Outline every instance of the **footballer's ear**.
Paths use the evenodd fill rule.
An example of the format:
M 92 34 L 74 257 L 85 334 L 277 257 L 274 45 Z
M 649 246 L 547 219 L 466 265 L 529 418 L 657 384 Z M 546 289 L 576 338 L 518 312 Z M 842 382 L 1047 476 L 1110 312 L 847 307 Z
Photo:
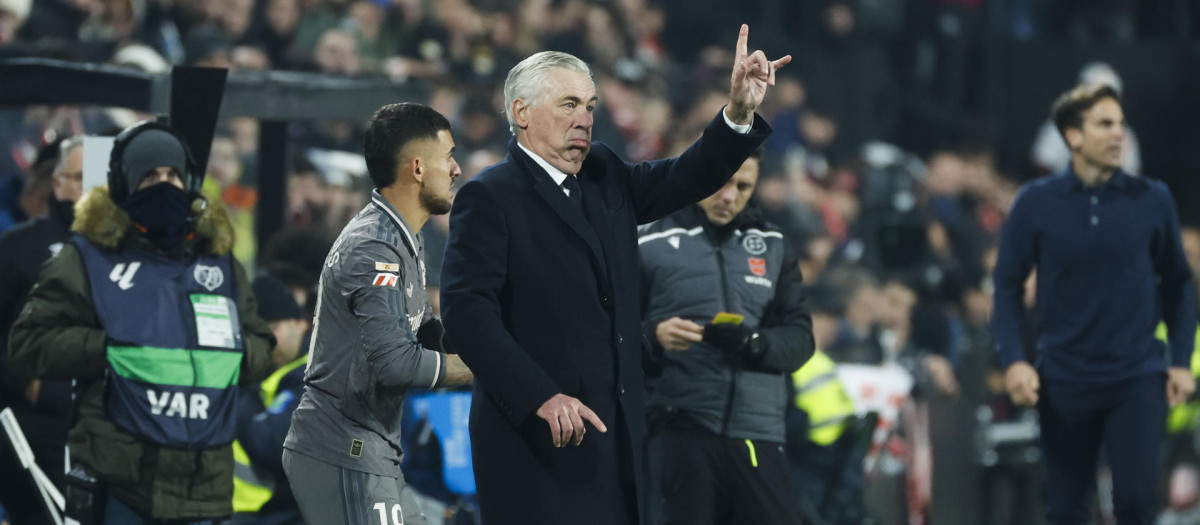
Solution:
M 399 156 L 396 169 L 396 176 L 395 181 L 400 182 L 415 181 L 420 182 L 423 173 L 425 169 L 419 156 L 410 151 L 404 151 Z
M 419 183 L 423 182 L 423 178 L 427 170 L 420 156 L 413 156 L 409 162 L 410 171 L 414 180 Z

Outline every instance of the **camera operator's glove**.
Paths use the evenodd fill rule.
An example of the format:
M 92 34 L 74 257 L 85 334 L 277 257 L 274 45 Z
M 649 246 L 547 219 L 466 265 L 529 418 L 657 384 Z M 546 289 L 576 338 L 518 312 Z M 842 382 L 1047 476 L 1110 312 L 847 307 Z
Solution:
M 761 358 L 766 349 L 764 342 L 755 330 L 739 324 L 722 323 L 716 324 L 710 323 L 704 326 L 703 341 L 721 351 L 735 361 L 747 358 L 754 362 Z

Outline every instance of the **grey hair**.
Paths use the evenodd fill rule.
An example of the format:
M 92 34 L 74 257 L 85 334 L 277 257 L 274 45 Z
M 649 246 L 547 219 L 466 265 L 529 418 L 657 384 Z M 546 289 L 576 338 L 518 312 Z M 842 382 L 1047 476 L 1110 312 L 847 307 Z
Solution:
M 546 73 L 554 69 L 563 69 L 586 75 L 591 78 L 591 70 L 585 62 L 571 54 L 554 51 L 543 51 L 530 56 L 520 62 L 509 71 L 504 85 L 505 107 L 505 114 L 513 134 L 516 134 L 518 129 L 513 112 L 513 104 L 518 98 L 531 103 L 536 102 L 540 97 Z
M 63 169 L 71 151 L 72 150 L 83 146 L 83 135 L 77 135 L 65 139 L 59 144 L 58 158 L 51 174 L 57 174 Z

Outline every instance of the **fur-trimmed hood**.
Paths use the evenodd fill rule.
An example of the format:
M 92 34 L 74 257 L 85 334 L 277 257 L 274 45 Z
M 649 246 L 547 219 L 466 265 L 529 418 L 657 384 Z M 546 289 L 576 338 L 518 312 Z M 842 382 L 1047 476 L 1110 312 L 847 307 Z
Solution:
M 129 216 L 110 197 L 107 187 L 97 187 L 90 190 L 75 206 L 75 218 L 71 228 L 75 232 L 80 233 L 100 247 L 111 249 L 119 247 L 131 230 L 132 225 Z M 201 197 L 192 202 L 192 212 L 195 217 L 195 234 L 198 241 L 210 241 L 196 244 L 214 255 L 226 255 L 232 250 L 234 235 L 233 229 L 226 211 L 220 203 L 208 202 Z

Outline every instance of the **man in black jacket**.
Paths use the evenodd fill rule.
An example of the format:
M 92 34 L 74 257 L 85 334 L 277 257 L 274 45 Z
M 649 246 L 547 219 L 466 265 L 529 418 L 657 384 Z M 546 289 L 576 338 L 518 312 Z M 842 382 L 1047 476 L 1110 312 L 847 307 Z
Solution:
M 70 381 L 44 381 L 22 374 L 9 365 L 7 349 L 8 333 L 38 276 L 39 269 L 46 260 L 57 254 L 71 234 L 70 229 L 74 216 L 74 204 L 82 196 L 82 137 L 72 137 L 48 145 L 40 152 L 32 171 L 32 177 L 50 177 L 52 191 L 47 214 L 27 221 L 0 235 L 0 386 L 0 407 L 11 406 L 40 466 L 58 487 L 62 488 L 64 457 L 71 403 Z M 51 523 L 29 478 L 22 474 L 5 476 L 0 481 L 0 501 L 7 503 L 17 523 Z M 0 471 L 6 466 L 16 469 L 15 457 L 0 451 Z
M 655 449 L 663 453 L 660 492 L 664 524 L 721 524 L 728 523 L 783 524 L 800 523 L 782 445 L 785 440 L 786 377 L 814 354 L 811 318 L 804 306 L 805 293 L 796 255 L 776 227 L 764 222 L 755 210 L 744 210 L 758 180 L 759 156 L 751 156 L 717 194 L 639 230 L 644 312 L 644 334 L 652 341 L 662 364 L 662 374 L 649 380 L 648 410 Z

